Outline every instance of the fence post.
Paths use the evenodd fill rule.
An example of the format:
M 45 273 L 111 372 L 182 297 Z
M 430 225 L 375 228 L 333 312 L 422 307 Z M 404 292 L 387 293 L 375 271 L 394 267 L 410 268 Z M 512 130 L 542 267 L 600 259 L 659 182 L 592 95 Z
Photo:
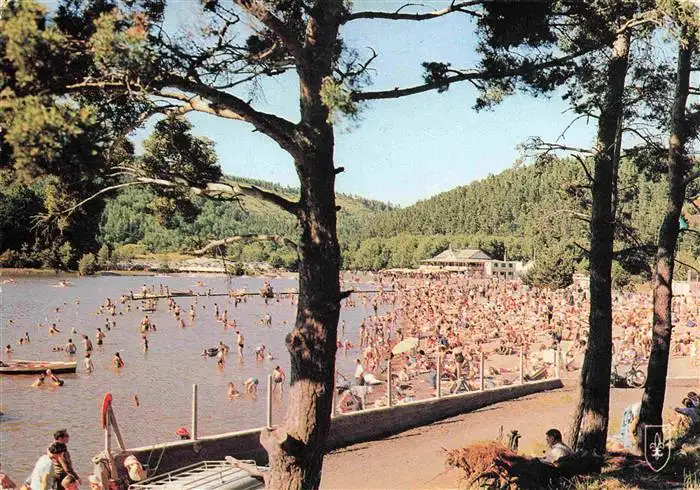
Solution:
M 336 413 L 335 412 L 335 408 L 336 400 L 335 402 L 336 397 L 335 394 L 338 393 L 338 387 L 333 382 L 333 394 L 331 398 L 331 418 L 335 418 Z
M 198 412 L 197 398 L 198 388 L 197 384 L 193 384 L 192 389 L 192 414 L 191 425 L 192 439 L 197 441 L 197 410 Z
M 104 432 L 104 438 L 105 436 L 104 443 L 105 453 L 110 454 L 111 449 L 111 445 L 110 422 L 110 416 L 109 411 L 105 414 L 106 422 Z
M 438 347 L 437 354 L 437 363 L 436 384 L 436 393 L 438 400 L 441 396 L 441 368 L 440 351 Z
M 392 406 L 392 392 L 391 361 L 391 357 L 389 357 L 387 361 L 387 406 L 390 407 Z
M 485 361 L 484 354 L 483 350 L 480 354 L 480 390 L 484 392 L 485 384 L 485 375 L 484 371 L 485 367 Z
M 521 345 L 519 359 L 519 383 L 522 385 L 524 382 L 524 349 L 523 345 Z
M 266 426 L 271 429 L 272 426 L 272 385 L 273 382 L 271 373 L 268 375 L 267 398 L 267 403 Z

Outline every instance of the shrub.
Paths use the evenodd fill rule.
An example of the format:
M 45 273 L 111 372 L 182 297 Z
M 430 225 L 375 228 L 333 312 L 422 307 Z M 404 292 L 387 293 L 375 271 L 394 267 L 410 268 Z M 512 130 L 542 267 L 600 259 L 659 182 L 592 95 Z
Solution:
M 105 268 L 109 266 L 111 262 L 111 252 L 109 246 L 104 243 L 98 252 L 97 257 L 97 262 L 101 268 Z
M 75 251 L 69 242 L 64 242 L 59 249 L 58 252 L 61 262 L 64 268 L 68 270 L 73 268 L 74 264 L 75 255 Z
M 84 255 L 83 255 L 78 264 L 78 270 L 79 274 L 83 276 L 88 275 L 93 275 L 98 269 L 97 259 L 93 253 L 89 253 Z
M 115 249 L 112 255 L 113 260 L 116 256 L 117 260 L 126 260 L 133 259 L 146 254 L 145 247 L 139 244 L 125 244 Z
M 16 251 L 12 250 L 7 250 L 0 255 L 0 267 L 15 268 L 20 268 L 25 266 L 25 263 L 20 253 Z
M 245 274 L 245 270 L 243 265 L 239 262 L 235 262 L 235 263 L 227 265 L 227 273 L 236 276 L 241 276 Z

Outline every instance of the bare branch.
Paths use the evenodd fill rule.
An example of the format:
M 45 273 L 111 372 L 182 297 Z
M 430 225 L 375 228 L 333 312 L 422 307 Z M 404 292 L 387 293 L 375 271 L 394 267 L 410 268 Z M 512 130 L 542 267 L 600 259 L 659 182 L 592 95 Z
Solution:
M 75 205 L 65 210 L 61 214 L 71 215 L 76 209 L 81 207 L 85 204 L 89 202 L 103 194 L 119 189 L 131 186 L 138 185 L 144 185 L 147 183 L 138 181 L 132 181 L 134 182 L 129 182 L 106 187 L 102 189 L 85 199 L 81 201 Z
M 590 149 L 577 147 L 573 147 L 556 143 L 545 142 L 538 139 L 533 140 L 534 144 L 531 148 L 535 150 L 549 151 L 553 151 L 560 150 L 586 154 L 592 155 L 595 153 Z
M 277 235 L 251 234 L 247 234 L 245 235 L 241 235 L 233 236 L 222 239 L 212 241 L 202 248 L 189 252 L 193 255 L 199 256 L 204 255 L 211 250 L 223 246 L 239 242 L 264 241 L 272 241 L 281 245 L 286 245 L 296 249 L 298 248 L 297 244 L 287 238 Z
M 584 161 L 579 155 L 573 154 L 571 155 L 579 162 L 583 169 L 589 181 L 590 182 L 594 184 L 595 180 L 593 176 Z
M 447 77 L 421 85 L 405 88 L 395 88 L 391 90 L 387 90 L 368 92 L 362 92 L 354 91 L 349 94 L 353 101 L 388 99 L 393 99 L 407 96 L 429 91 L 443 88 L 447 85 L 462 81 L 475 80 L 479 80 L 483 81 L 522 75 L 543 69 L 556 66 L 573 60 L 598 48 L 590 48 L 581 51 L 540 63 L 528 65 L 520 68 L 515 68 L 492 72 L 488 71 L 465 71 L 453 76 Z
M 590 250 L 587 249 L 581 245 L 576 242 L 573 242 L 573 244 L 583 252 L 585 256 L 590 256 Z
M 674 258 L 674 261 L 679 264 L 687 267 L 699 273 L 700 273 L 700 270 L 695 267 L 680 260 L 676 258 Z
M 687 202 L 691 204 L 699 213 L 700 211 L 700 205 L 694 200 L 696 199 L 687 198 L 686 201 Z
M 403 20 L 415 21 L 419 21 L 435 19 L 452 13 L 459 12 L 478 17 L 482 17 L 479 13 L 467 8 L 481 5 L 486 2 L 483 0 L 473 0 L 458 2 L 454 1 L 446 8 L 429 12 L 412 14 L 406 13 L 401 13 L 401 10 L 410 6 L 417 6 L 419 5 L 407 3 L 393 12 L 371 11 L 363 11 L 350 14 L 343 19 L 341 23 L 344 24 L 350 21 L 361 19 Z

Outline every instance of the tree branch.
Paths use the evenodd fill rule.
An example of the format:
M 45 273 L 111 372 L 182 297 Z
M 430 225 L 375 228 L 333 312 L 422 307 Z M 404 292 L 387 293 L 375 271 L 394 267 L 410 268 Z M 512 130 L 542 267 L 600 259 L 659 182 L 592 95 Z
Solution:
M 579 155 L 573 154 L 572 156 L 579 162 L 583 169 L 589 181 L 589 182 L 594 183 L 595 179 L 586 165 L 584 161 Z
M 585 256 L 591 257 L 590 256 L 590 250 L 587 249 L 581 245 L 576 242 L 573 242 L 573 244 L 583 252 Z
M 268 191 L 263 190 L 256 186 L 248 186 L 239 184 L 235 184 L 236 187 L 240 192 L 242 194 L 257 198 L 271 203 L 296 216 L 297 216 L 299 207 L 298 202 L 294 202 L 286 199 L 278 194 Z
M 438 89 L 457 82 L 471 80 L 490 80 L 521 75 L 562 64 L 575 59 L 598 48 L 597 47 L 584 50 L 565 56 L 553 59 L 549 61 L 535 64 L 530 64 L 522 67 L 493 72 L 485 71 L 473 71 L 460 73 L 456 75 L 420 85 L 406 88 L 396 88 L 389 90 L 366 92 L 352 91 L 350 95 L 353 101 L 388 99 L 393 99 L 407 96 Z
M 683 184 L 687 185 L 691 183 L 695 180 L 699 178 L 700 178 L 700 170 L 697 171 L 693 172 L 691 172 L 685 179 Z
M 212 249 L 238 242 L 263 241 L 272 241 L 281 245 L 286 245 L 296 249 L 298 248 L 297 244 L 287 238 L 277 235 L 251 234 L 244 235 L 239 235 L 211 241 L 207 245 L 200 249 L 194 250 L 190 252 L 192 255 L 201 256 L 205 254 Z
M 228 114 L 229 118 L 242 120 L 251 124 L 259 131 L 270 137 L 284 149 L 294 156 L 298 155 L 300 150 L 295 141 L 296 125 L 276 115 L 255 110 L 250 104 L 235 96 L 223 91 L 179 77 L 174 76 L 169 79 L 167 84 L 183 91 L 201 97 L 200 101 L 180 93 L 176 98 L 192 103 L 198 103 L 200 108 L 213 114 L 218 115 Z M 177 94 L 169 92 L 171 97 Z M 207 100 L 205 105 L 201 99 Z
M 421 5 L 406 3 L 394 12 L 368 11 L 357 12 L 348 15 L 341 21 L 341 25 L 354 20 L 363 19 L 401 20 L 418 21 L 428 20 L 438 18 L 454 12 L 460 12 L 475 16 L 480 17 L 478 13 L 470 10 L 466 7 L 471 7 L 483 4 L 485 0 L 472 0 L 459 2 L 453 1 L 447 8 L 424 13 L 407 14 L 399 12 L 403 9 L 410 6 L 423 6 Z
M 689 264 L 683 262 L 676 258 L 674 258 L 674 261 L 679 264 L 687 267 L 699 273 L 700 273 L 700 270 L 693 266 Z
M 145 182 L 136 181 L 132 181 L 103 188 L 97 192 L 73 206 L 63 211 L 62 214 L 70 215 L 77 209 L 81 207 L 85 204 L 89 202 L 103 194 L 119 189 L 135 185 L 145 185 Z
M 287 48 L 296 61 L 301 63 L 305 63 L 304 51 L 301 43 L 280 19 L 272 14 L 269 7 L 256 0 L 233 0 L 249 14 L 258 20 L 280 38 L 283 46 Z

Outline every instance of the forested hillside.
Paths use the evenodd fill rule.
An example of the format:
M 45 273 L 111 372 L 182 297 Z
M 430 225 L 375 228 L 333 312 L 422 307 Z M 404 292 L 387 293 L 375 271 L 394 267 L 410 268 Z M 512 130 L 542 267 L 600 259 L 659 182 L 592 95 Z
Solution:
M 107 202 L 101 221 L 98 241 L 116 250 L 118 255 L 163 252 L 186 251 L 199 248 L 212 240 L 238 235 L 257 234 L 277 235 L 293 239 L 298 233 L 294 217 L 271 204 L 244 196 L 240 203 L 215 201 L 204 199 L 194 200 L 196 211 L 191 220 L 180 214 L 168 215 L 167 220 L 152 206 L 157 197 L 148 189 L 131 187 Z M 342 194 L 337 197 L 340 207 L 338 226 L 340 238 L 345 243 L 358 240 L 366 236 L 362 231 L 377 214 L 391 210 L 390 205 L 380 202 Z M 227 254 L 231 259 L 246 262 L 265 261 L 277 266 L 293 268 L 296 258 L 292 250 L 272 242 L 262 243 L 237 244 L 228 247 Z M 231 178 L 237 182 L 252 185 L 275 192 L 290 199 L 298 199 L 298 190 L 258 180 Z
M 587 262 L 580 246 L 585 246 L 588 224 L 585 220 L 586 191 L 576 186 L 586 182 L 579 162 L 564 159 L 542 164 L 517 167 L 438 195 L 405 208 L 393 209 L 387 204 L 354 196 L 339 195 L 339 233 L 345 267 L 369 270 L 399 267 L 417 267 L 421 261 L 448 248 L 481 248 L 495 258 L 530 260 L 536 258 L 539 263 L 565 258 L 567 266 L 585 270 Z M 156 195 L 146 188 L 131 187 L 107 199 L 96 239 L 123 257 L 155 252 L 185 252 L 202 246 L 211 240 L 246 234 L 272 234 L 294 239 L 298 233 L 294 218 L 269 203 L 246 197 L 239 203 L 197 199 L 192 217 L 158 212 Z M 653 243 L 661 220 L 665 199 L 665 179 L 651 180 L 628 161 L 621 166 L 620 214 L 636 233 L 634 239 L 639 244 Z M 23 243 L 32 243 L 17 227 L 18 208 L 24 213 L 22 222 L 31 222 L 31 214 L 41 210 L 40 197 L 19 192 L 14 185 L 1 190 L 5 198 L 0 206 L 0 226 L 6 258 L 22 264 L 18 257 L 31 254 L 31 250 L 22 252 Z M 276 266 L 294 268 L 297 258 L 291 249 L 272 242 L 230 245 L 226 253 L 231 260 L 243 262 L 266 261 Z M 679 252 L 682 261 L 694 264 L 700 251 L 697 235 L 683 236 Z M 238 182 L 255 185 L 293 199 L 297 199 L 298 190 L 262 181 L 234 178 Z M 698 216 L 690 206 L 685 214 L 695 228 Z M 83 251 L 66 249 L 63 254 L 75 261 Z M 28 264 L 50 263 L 40 259 Z
M 579 162 L 567 159 L 553 160 L 547 163 L 517 167 L 435 196 L 409 207 L 379 214 L 366 223 L 367 239 L 359 239 L 346 244 L 347 266 L 365 269 L 392 267 L 414 267 L 422 260 L 447 248 L 478 247 L 499 258 L 546 260 L 550 258 L 570 258 L 580 270 L 585 269 L 587 263 L 584 250 L 588 229 L 587 190 L 581 186 L 586 182 L 585 174 Z M 665 206 L 666 184 L 665 178 L 653 179 L 636 169 L 632 162 L 624 161 L 620 170 L 620 221 L 630 227 L 629 233 L 619 239 L 619 249 L 634 244 L 654 244 Z M 680 255 L 687 260 L 697 257 L 700 247 L 697 235 L 688 235 L 680 245 Z M 692 223 L 695 210 L 690 207 L 685 211 Z

